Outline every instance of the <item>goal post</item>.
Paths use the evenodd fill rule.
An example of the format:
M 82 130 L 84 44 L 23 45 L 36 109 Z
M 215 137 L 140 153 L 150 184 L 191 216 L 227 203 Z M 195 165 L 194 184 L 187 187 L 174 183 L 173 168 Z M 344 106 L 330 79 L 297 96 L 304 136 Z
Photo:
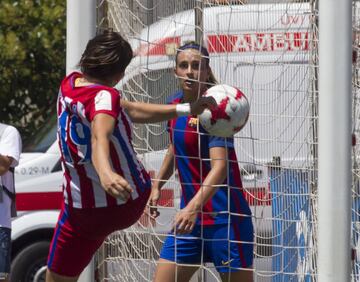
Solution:
M 350 1 L 341 2 L 320 0 L 319 11 L 319 118 L 319 205 L 319 231 L 318 243 L 319 253 L 318 257 L 319 267 L 319 281 L 347 281 L 350 276 L 350 225 L 351 175 L 351 91 L 352 66 L 351 62 L 352 42 L 352 6 Z M 341 92 L 341 99 L 338 98 Z
M 66 73 L 68 74 L 76 69 L 88 41 L 95 36 L 97 27 L 96 20 L 96 0 L 83 0 L 75 1 L 67 0 L 67 9 L 66 18 L 67 16 L 66 24 Z

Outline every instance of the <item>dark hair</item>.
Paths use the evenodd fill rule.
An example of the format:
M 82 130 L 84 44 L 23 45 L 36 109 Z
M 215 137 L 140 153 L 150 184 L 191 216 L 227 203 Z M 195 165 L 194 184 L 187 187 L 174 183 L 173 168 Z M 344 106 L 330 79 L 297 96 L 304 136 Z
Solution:
M 176 62 L 177 60 L 178 54 L 182 51 L 188 49 L 193 49 L 197 50 L 202 54 L 204 59 L 206 60 L 207 64 L 209 64 L 209 55 L 208 50 L 204 47 L 193 41 L 190 41 L 181 46 L 177 49 L 176 58 Z
M 190 41 L 188 42 L 187 42 L 178 48 L 176 54 L 175 59 L 175 63 L 177 63 L 178 55 L 181 51 L 185 50 L 190 49 L 198 50 L 202 55 L 206 62 L 206 66 L 210 69 L 209 72 L 209 77 L 207 81 L 206 81 L 209 85 L 210 86 L 214 85 L 218 83 L 209 65 L 210 58 L 209 55 L 208 50 L 204 47 L 200 45 L 194 41 Z
M 91 77 L 103 80 L 107 80 L 116 74 L 123 73 L 133 57 L 133 53 L 130 45 L 119 33 L 107 30 L 103 33 L 96 36 L 89 41 L 79 63 L 82 73 Z

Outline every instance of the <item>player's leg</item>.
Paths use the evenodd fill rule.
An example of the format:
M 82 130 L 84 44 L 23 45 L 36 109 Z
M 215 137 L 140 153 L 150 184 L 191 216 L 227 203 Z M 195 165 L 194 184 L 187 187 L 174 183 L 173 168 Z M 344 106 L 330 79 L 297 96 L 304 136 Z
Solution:
M 244 217 L 239 221 L 234 221 L 229 225 L 227 224 L 215 226 L 203 235 L 213 239 L 208 241 L 206 247 L 207 253 L 209 253 L 213 262 L 223 281 L 229 282 L 232 281 L 253 282 L 253 272 L 252 268 L 253 260 L 253 228 L 251 220 L 251 217 Z
M 198 265 L 201 259 L 202 245 L 201 235 L 199 227 L 195 227 L 191 234 L 179 235 L 169 234 L 163 245 L 154 278 L 154 282 L 188 282 L 198 268 Z
M 252 282 L 253 280 L 253 271 L 252 267 L 247 268 L 249 269 L 239 270 L 241 271 L 223 273 L 219 273 L 221 278 L 223 282 L 234 282 L 238 281 L 247 282 Z
M 0 282 L 7 282 L 9 281 L 11 254 L 11 230 L 10 228 L 0 227 Z
M 198 266 L 190 265 L 179 265 L 172 261 L 167 260 L 163 259 L 159 259 L 155 275 L 153 282 L 188 282 L 191 278 L 198 268 Z

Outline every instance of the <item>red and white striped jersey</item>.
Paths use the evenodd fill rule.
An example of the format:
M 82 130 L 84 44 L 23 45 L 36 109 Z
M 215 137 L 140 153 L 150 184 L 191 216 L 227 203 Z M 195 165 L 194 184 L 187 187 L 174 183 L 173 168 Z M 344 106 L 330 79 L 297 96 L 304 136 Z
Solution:
M 110 160 L 113 170 L 125 178 L 133 188 L 132 199 L 135 199 L 152 187 L 150 177 L 138 159 L 131 143 L 131 123 L 120 103 L 121 94 L 114 88 L 96 84 L 87 86 L 75 87 L 75 79 L 82 77 L 81 73 L 74 72 L 65 78 L 61 84 L 57 102 L 58 124 L 58 140 L 61 153 L 62 166 L 64 171 L 63 184 L 65 203 L 76 208 L 88 208 L 114 206 L 124 204 L 123 200 L 113 197 L 106 193 L 100 184 L 100 180 L 91 160 L 91 123 L 97 113 L 104 113 L 110 115 L 116 120 L 114 131 L 110 139 Z

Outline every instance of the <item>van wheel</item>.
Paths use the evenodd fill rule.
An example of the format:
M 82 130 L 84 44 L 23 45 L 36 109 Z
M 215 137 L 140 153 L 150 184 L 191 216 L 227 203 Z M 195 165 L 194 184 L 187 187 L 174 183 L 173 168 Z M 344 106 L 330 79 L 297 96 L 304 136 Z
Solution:
M 11 269 L 11 282 L 41 282 L 45 281 L 46 265 L 50 242 L 46 241 L 39 241 L 41 242 L 36 242 L 28 246 L 18 253 L 16 257 L 12 260 Z

